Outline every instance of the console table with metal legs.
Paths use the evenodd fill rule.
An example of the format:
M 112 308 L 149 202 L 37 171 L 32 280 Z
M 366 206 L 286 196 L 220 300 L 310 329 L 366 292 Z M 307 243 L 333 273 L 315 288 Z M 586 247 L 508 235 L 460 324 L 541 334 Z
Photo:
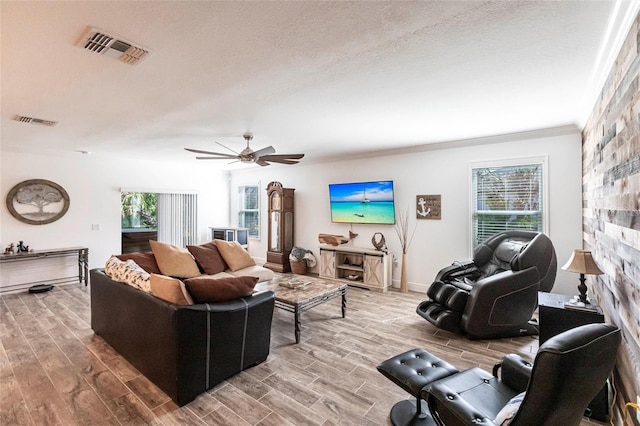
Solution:
M 12 254 L 0 254 L 0 264 L 7 264 L 17 262 L 23 262 L 19 265 L 29 268 L 33 262 L 45 259 L 65 257 L 77 257 L 78 267 L 78 271 L 77 275 L 58 277 L 53 277 L 42 280 L 26 282 L 4 286 L 0 286 L 0 292 L 14 291 L 18 290 L 27 285 L 60 284 L 76 282 L 83 283 L 87 287 L 89 279 L 89 249 L 85 247 L 71 247 L 67 248 L 61 248 L 41 250 L 37 250 Z

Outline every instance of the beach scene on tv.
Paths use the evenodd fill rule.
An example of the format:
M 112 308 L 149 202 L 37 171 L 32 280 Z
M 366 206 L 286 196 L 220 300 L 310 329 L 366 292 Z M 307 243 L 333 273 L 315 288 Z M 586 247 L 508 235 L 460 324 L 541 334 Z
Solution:
M 329 187 L 332 222 L 339 223 L 387 224 L 395 224 L 393 181 L 377 181 L 373 182 L 330 184 Z

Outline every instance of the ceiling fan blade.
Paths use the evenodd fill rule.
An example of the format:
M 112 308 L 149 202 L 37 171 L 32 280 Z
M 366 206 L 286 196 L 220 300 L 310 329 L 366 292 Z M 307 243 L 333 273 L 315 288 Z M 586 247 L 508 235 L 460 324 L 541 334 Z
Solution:
M 269 163 L 260 159 L 258 159 L 254 162 L 257 164 L 261 166 L 268 166 L 269 164 Z
M 300 162 L 296 160 L 284 159 L 271 159 L 265 160 L 261 159 L 261 161 L 265 161 L 271 163 L 278 163 L 292 165 L 297 164 Z
M 201 160 L 235 160 L 236 157 L 232 156 L 231 157 L 221 156 L 212 156 L 214 157 L 209 156 L 205 157 L 206 156 L 197 156 L 194 158 Z
M 271 146 L 269 146 L 254 152 L 253 154 L 255 158 L 259 158 L 266 155 L 275 153 L 276 152 L 274 148 Z
M 195 153 L 211 155 L 214 155 L 227 158 L 236 158 L 236 156 L 234 155 L 224 153 L 220 153 L 202 150 L 186 148 L 183 148 L 186 150 Z
M 261 159 L 263 159 L 267 161 L 284 160 L 296 160 L 300 159 L 304 157 L 304 154 L 279 154 L 277 155 L 266 155 L 261 157 Z
M 239 153 L 232 149 L 226 146 L 221 143 L 216 141 L 215 143 L 216 143 L 221 146 L 234 153 L 237 155 L 239 155 Z

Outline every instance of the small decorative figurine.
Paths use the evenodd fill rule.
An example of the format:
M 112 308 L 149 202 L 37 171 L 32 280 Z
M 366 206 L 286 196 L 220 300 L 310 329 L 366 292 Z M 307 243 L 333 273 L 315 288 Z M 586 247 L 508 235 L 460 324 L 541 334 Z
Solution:
M 15 252 L 15 247 L 13 243 L 12 243 L 7 247 L 5 249 L 4 254 L 14 254 Z
M 387 252 L 386 242 L 385 238 L 383 234 L 379 232 L 377 232 L 373 234 L 371 241 L 376 250 L 381 251 L 385 253 Z
M 19 241 L 19 243 L 17 249 L 18 252 L 27 252 L 29 251 L 29 247 L 24 245 L 23 242 L 24 241 Z
M 340 244 L 344 244 L 354 239 L 359 234 L 356 234 L 349 230 L 349 239 L 341 235 L 329 234 L 319 234 L 318 239 L 320 243 L 331 244 L 329 245 L 337 246 Z

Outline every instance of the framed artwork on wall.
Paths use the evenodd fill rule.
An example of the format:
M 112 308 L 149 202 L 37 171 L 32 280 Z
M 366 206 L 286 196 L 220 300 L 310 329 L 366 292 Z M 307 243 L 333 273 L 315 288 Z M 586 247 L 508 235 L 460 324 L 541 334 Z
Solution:
M 6 199 L 6 206 L 13 217 L 24 223 L 36 225 L 41 225 L 51 223 L 61 218 L 68 210 L 70 203 L 70 199 L 68 193 L 59 185 L 51 181 L 42 179 L 30 179 L 22 182 L 14 186 L 9 192 Z
M 441 195 L 439 194 L 437 195 L 416 195 L 416 219 L 430 219 L 441 220 Z

